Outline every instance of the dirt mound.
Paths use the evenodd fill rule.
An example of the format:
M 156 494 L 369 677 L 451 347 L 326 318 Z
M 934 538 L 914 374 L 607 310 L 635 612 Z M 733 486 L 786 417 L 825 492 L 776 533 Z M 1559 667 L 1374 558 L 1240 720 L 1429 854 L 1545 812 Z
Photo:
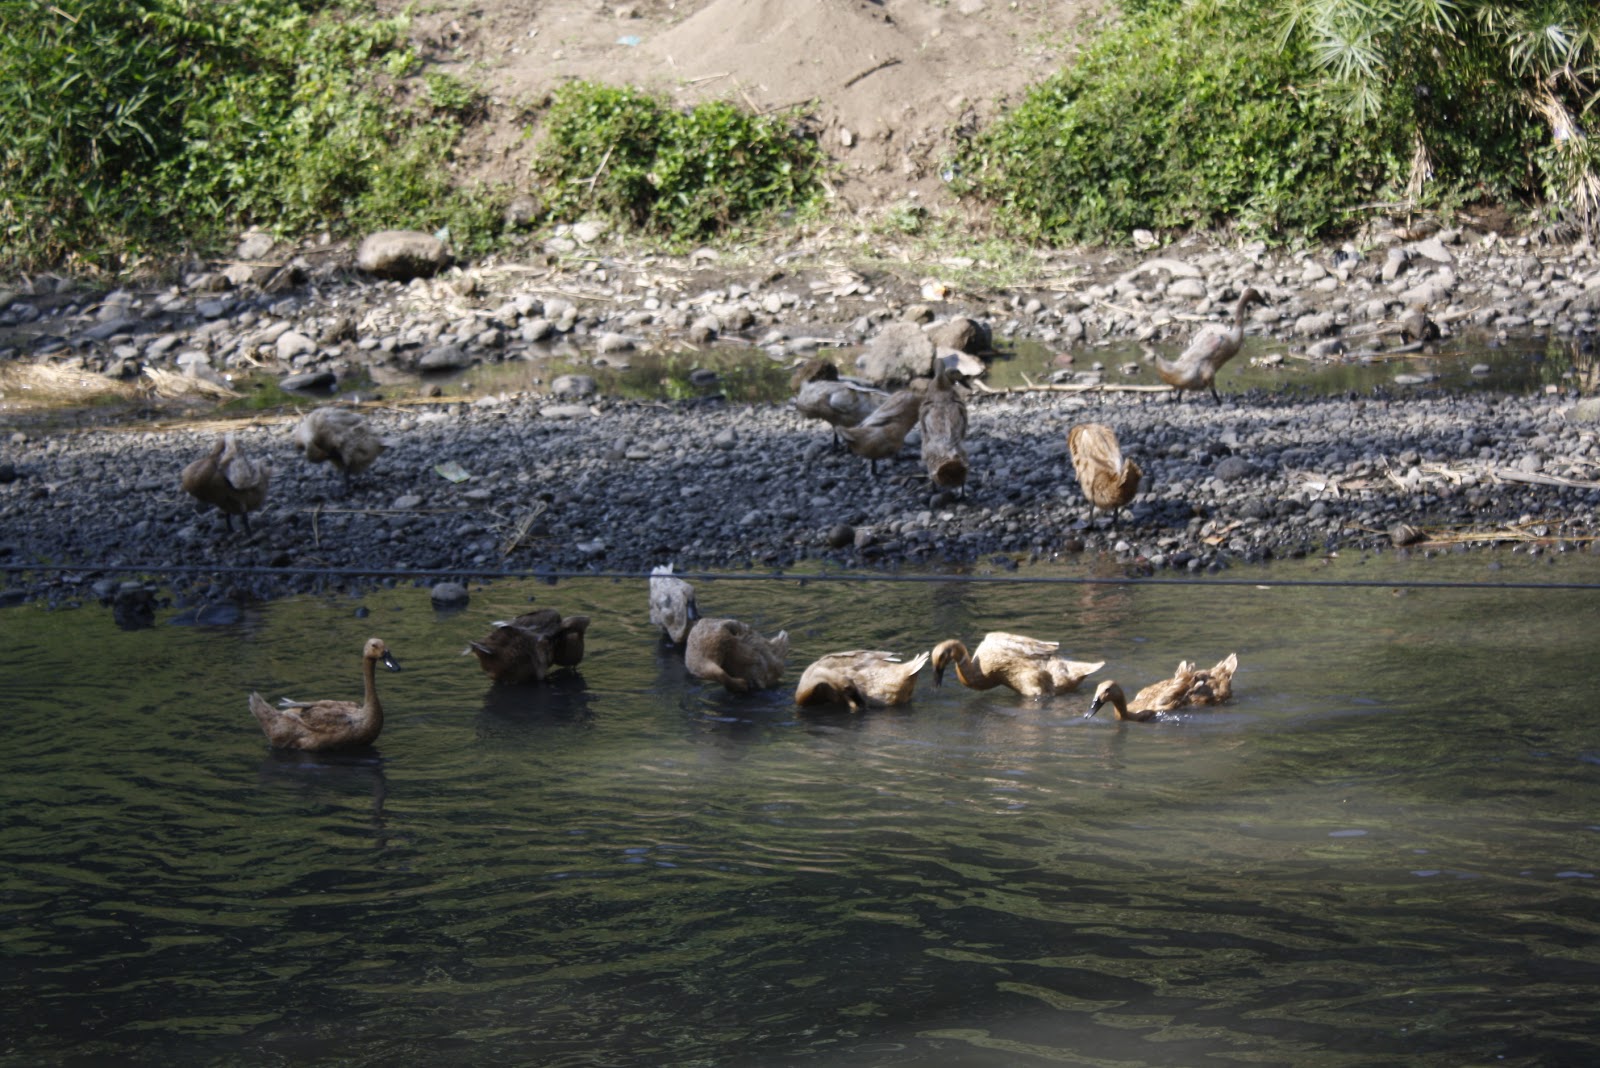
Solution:
M 840 164 L 836 192 L 852 207 L 887 205 L 913 198 L 939 204 L 945 195 L 939 173 L 955 129 L 990 115 L 1000 102 L 1067 63 L 1084 20 L 1099 13 L 1103 0 L 948 0 L 681 0 L 597 5 L 589 1 L 439 0 L 412 21 L 413 36 L 430 61 L 483 87 L 502 105 L 480 137 L 467 177 L 524 181 L 528 148 L 518 104 L 533 108 L 552 89 L 572 79 L 629 84 L 667 93 L 686 103 L 723 98 L 760 113 L 801 106 L 821 125 L 823 146 Z

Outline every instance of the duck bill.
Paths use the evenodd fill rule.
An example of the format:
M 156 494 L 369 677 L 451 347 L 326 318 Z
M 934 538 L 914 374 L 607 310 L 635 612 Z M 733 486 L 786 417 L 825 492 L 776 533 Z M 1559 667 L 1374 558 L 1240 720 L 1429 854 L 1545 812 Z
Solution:
M 1085 713 L 1084 718 L 1093 718 L 1105 702 L 1101 700 L 1096 700 L 1091 703 L 1090 709 Z
M 401 665 L 395 660 L 391 654 L 386 651 L 383 656 L 382 661 L 386 669 L 393 672 L 398 672 L 402 670 Z M 465 654 L 466 650 L 464 650 L 463 655 Z

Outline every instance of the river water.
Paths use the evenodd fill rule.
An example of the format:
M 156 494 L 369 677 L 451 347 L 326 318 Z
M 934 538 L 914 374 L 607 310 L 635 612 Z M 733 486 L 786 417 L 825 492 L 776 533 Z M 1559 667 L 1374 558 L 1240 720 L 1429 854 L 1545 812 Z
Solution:
M 419 586 L 267 604 L 226 625 L 118 628 L 105 608 L 0 610 L 0 730 L 8 765 L 0 781 L 0 1058 L 7 1064 L 1047 1065 L 1582 1064 L 1600 1060 L 1600 757 L 1592 668 L 1600 605 L 1595 590 L 1435 586 L 1430 583 L 1595 583 L 1594 556 L 1533 557 L 1504 550 L 1427 559 L 1338 558 L 1227 572 L 1230 583 L 1080 585 L 1084 572 L 1034 569 L 936 581 L 836 581 L 750 575 L 698 582 L 702 609 L 789 631 L 794 649 L 785 688 L 741 698 L 705 688 L 648 626 L 642 578 L 506 581 L 475 589 L 467 611 L 440 615 Z M 1086 718 L 1088 691 L 1042 701 L 921 682 L 911 706 L 861 715 L 798 712 L 790 702 L 800 668 L 823 652 L 866 646 L 913 652 L 993 628 L 1049 637 L 1130 687 L 1238 651 L 1234 703 L 1158 725 Z M 245 696 L 358 697 L 360 645 L 383 636 L 406 670 L 379 676 L 389 721 L 372 752 L 327 757 L 269 751 Z M 532 602 L 594 617 L 580 672 L 543 687 L 493 688 L 462 645 Z

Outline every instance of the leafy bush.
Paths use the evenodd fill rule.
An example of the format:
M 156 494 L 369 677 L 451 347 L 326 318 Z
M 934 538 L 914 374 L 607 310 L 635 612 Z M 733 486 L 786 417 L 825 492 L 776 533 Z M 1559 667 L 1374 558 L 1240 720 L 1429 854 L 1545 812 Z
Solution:
M 535 157 L 535 170 L 547 183 L 546 204 L 553 218 L 595 212 L 680 241 L 700 238 L 778 210 L 803 206 L 817 195 L 824 155 L 814 141 L 795 132 L 786 118 L 749 115 L 724 102 L 707 103 L 685 111 L 676 110 L 659 97 L 632 89 L 578 82 L 557 91 L 546 119 L 545 136 Z
M 1033 89 L 1021 103 L 971 142 L 961 166 L 970 190 L 996 203 L 1002 222 L 1029 236 L 1061 240 L 1121 240 L 1134 228 L 1166 229 L 1212 225 L 1231 220 L 1260 233 L 1315 233 L 1340 223 L 1343 208 L 1373 197 L 1392 168 L 1399 148 L 1392 135 L 1361 138 L 1344 113 L 1321 95 L 1301 88 L 1308 70 L 1293 49 L 1281 51 L 1273 36 L 1266 2 L 1243 0 L 1225 8 L 1213 3 L 1143 5 L 1144 14 L 1103 31 L 1074 66 Z
M 399 21 L 333 16 L 331 0 L 57 0 L 52 5 L 0 0 L 0 220 L 10 267 L 68 262 L 114 268 L 134 257 L 187 241 L 206 243 L 252 222 L 290 233 L 324 225 L 343 231 L 373 226 L 450 226 L 459 243 L 484 239 L 495 211 L 452 189 L 440 166 L 461 133 L 452 109 L 409 107 L 383 85 L 384 71 L 411 67 Z

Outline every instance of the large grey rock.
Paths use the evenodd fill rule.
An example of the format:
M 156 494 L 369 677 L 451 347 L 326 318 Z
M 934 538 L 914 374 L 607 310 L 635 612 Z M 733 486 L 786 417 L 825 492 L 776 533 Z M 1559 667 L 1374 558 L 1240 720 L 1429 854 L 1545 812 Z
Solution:
M 564 374 L 556 377 L 551 384 L 551 391 L 555 396 L 578 398 L 590 397 L 598 393 L 598 384 L 593 377 L 581 374 Z
M 426 372 L 462 369 L 471 366 L 475 360 L 459 345 L 440 345 L 428 349 L 418 361 L 418 370 Z
M 857 358 L 856 366 L 868 380 L 878 384 L 889 384 L 909 381 L 913 377 L 929 372 L 935 352 L 935 344 L 916 324 L 904 322 L 892 322 L 884 326 L 865 351 Z
M 928 334 L 936 346 L 975 355 L 988 351 L 992 346 L 991 334 L 987 325 L 963 316 L 957 316 L 935 326 Z
M 360 269 L 381 277 L 402 281 L 431 276 L 448 264 L 450 256 L 443 243 L 433 236 L 419 231 L 390 230 L 373 233 L 363 240 L 357 251 L 357 264 Z
M 297 331 L 291 329 L 284 332 L 277 337 L 275 345 L 278 359 L 283 362 L 292 361 L 295 357 L 315 352 L 316 344 L 311 338 Z

